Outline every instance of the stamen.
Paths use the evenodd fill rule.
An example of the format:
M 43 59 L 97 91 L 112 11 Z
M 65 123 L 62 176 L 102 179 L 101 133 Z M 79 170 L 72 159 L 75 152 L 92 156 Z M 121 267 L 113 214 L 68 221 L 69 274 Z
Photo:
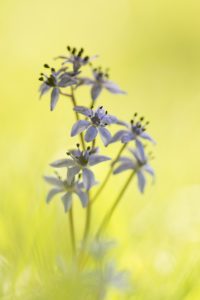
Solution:
M 78 149 L 80 146 L 80 144 L 78 143 L 76 145 Z
M 40 76 L 39 81 L 44 81 L 44 79 L 45 78 L 41 77 Z
M 74 56 L 76 52 L 76 48 L 73 48 L 72 53 Z
M 100 109 L 103 109 L 103 106 L 101 106 Z
M 140 121 L 143 121 L 144 119 L 143 115 L 140 119 Z
M 89 56 L 85 56 L 84 59 L 85 63 L 86 62 L 89 60 Z
M 89 145 L 87 148 L 88 152 L 91 148 Z
M 48 64 L 44 64 L 45 69 L 46 68 L 50 68 Z
M 51 68 L 51 71 L 54 72 L 55 72 L 55 68 Z
M 67 46 L 67 50 L 70 52 L 71 51 L 71 47 L 69 46 Z
M 133 119 L 129 121 L 131 122 L 129 123 L 134 124 L 134 120 Z

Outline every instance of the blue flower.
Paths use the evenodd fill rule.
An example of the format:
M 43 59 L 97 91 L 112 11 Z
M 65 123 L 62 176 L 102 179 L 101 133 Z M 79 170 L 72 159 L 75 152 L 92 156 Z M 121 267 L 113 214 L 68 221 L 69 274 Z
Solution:
M 130 149 L 131 154 L 133 155 L 133 159 L 126 157 L 122 156 L 119 160 L 120 164 L 114 171 L 113 173 L 116 174 L 120 173 L 127 170 L 134 170 L 137 176 L 138 182 L 138 187 L 140 192 L 143 194 L 146 183 L 145 172 L 149 173 L 153 178 L 155 176 L 154 171 L 150 165 L 149 164 L 148 159 L 144 152 L 144 148 L 139 149 L 137 148 L 134 150 Z
M 80 50 L 75 49 L 77 48 L 73 48 L 69 46 L 68 45 L 67 49 L 69 52 L 69 56 L 58 56 L 57 58 L 65 59 L 64 60 L 62 64 L 70 63 L 74 66 L 73 67 L 74 72 L 78 71 L 82 66 L 89 64 L 92 60 L 96 58 L 98 56 L 93 56 L 91 57 L 87 56 L 83 56 L 84 50 L 82 47 Z
M 109 157 L 97 154 L 98 149 L 96 148 L 92 149 L 91 150 L 89 146 L 86 151 L 81 151 L 79 148 L 79 144 L 77 144 L 77 149 L 73 150 L 71 150 L 67 153 L 70 158 L 68 159 L 64 159 L 58 160 L 52 163 L 51 166 L 57 168 L 67 167 L 68 169 L 68 176 L 71 181 L 75 176 L 81 172 L 82 172 L 83 182 L 83 184 L 86 190 L 90 190 L 92 186 L 93 186 L 97 183 L 96 182 L 94 174 L 90 169 L 90 167 L 108 160 L 110 160 L 110 158 Z
M 126 92 L 120 89 L 118 85 L 115 83 L 109 80 L 109 76 L 107 70 L 104 74 L 104 72 L 102 72 L 101 68 L 96 68 L 92 70 L 93 76 L 94 79 L 86 78 L 81 78 L 81 80 L 80 84 L 92 85 L 91 92 L 91 96 L 93 101 L 95 101 L 100 94 L 103 89 L 104 88 L 108 90 L 110 92 L 116 94 L 126 94 Z
M 155 142 L 151 136 L 146 132 L 146 126 L 147 126 L 149 122 L 145 122 L 147 123 L 143 124 L 144 119 L 142 116 L 139 120 L 135 120 L 136 116 L 137 118 L 137 113 L 135 113 L 134 117 L 135 118 L 130 121 L 130 124 L 127 124 L 129 123 L 119 121 L 118 124 L 119 124 L 124 126 L 128 128 L 125 130 L 119 130 L 112 138 L 110 142 L 111 143 L 113 143 L 117 141 L 120 141 L 125 144 L 132 140 L 133 140 L 136 142 L 136 146 L 139 148 L 143 148 L 143 146 L 140 140 L 141 139 L 149 140 L 150 141 L 155 144 Z
M 95 110 L 86 108 L 87 107 L 81 106 L 76 106 L 74 109 L 75 111 L 88 117 L 90 119 L 88 120 L 80 120 L 75 123 L 72 128 L 71 132 L 71 136 L 74 136 L 86 130 L 86 133 L 84 138 L 86 142 L 90 142 L 94 140 L 96 137 L 98 133 L 99 133 L 102 140 L 105 146 L 107 146 L 112 138 L 110 133 L 105 127 L 108 125 L 116 123 L 118 121 L 116 117 L 108 114 L 107 111 L 104 110 L 102 106 Z
M 63 203 L 65 212 L 69 211 L 71 207 L 72 203 L 72 199 L 75 194 L 79 197 L 83 207 L 86 207 L 88 203 L 88 195 L 84 188 L 83 184 L 71 177 L 68 170 L 67 175 L 66 179 L 61 179 L 61 177 L 51 176 L 45 176 L 44 178 L 47 182 L 53 186 L 53 187 L 49 192 L 46 200 L 48 204 L 53 198 L 55 196 L 58 194 L 62 195 L 61 199 Z
M 47 92 L 51 90 L 51 98 L 50 107 L 51 111 L 53 111 L 59 99 L 60 93 L 60 88 L 64 88 L 77 84 L 78 80 L 77 82 L 76 75 L 79 73 L 71 72 L 66 72 L 66 68 L 63 68 L 57 71 L 56 72 L 54 68 L 51 68 L 51 73 L 50 76 L 45 75 L 47 74 L 41 73 L 41 77 L 38 79 L 43 82 L 39 89 L 40 93 L 40 97 L 41 97 Z M 46 63 L 44 66 L 46 68 L 50 68 Z

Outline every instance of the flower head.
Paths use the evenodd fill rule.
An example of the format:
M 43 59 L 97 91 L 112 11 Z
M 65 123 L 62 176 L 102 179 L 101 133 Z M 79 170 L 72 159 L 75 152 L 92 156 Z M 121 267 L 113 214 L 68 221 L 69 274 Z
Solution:
M 111 135 L 109 131 L 105 128 L 108 125 L 116 123 L 118 121 L 116 117 L 108 114 L 108 112 L 104 110 L 102 106 L 95 110 L 86 108 L 87 107 L 81 106 L 76 106 L 74 109 L 75 111 L 88 117 L 88 120 L 80 120 L 75 123 L 72 128 L 71 132 L 71 136 L 74 136 L 86 130 L 86 133 L 84 138 L 86 142 L 90 142 L 94 140 L 96 137 L 98 133 L 99 133 L 102 140 L 106 147 L 109 143 L 111 139 Z
M 93 101 L 95 101 L 100 94 L 103 89 L 104 88 L 108 90 L 110 92 L 116 94 L 126 94 L 126 92 L 125 92 L 119 88 L 119 86 L 113 82 L 109 80 L 108 70 L 107 69 L 104 73 L 100 67 L 92 70 L 93 75 L 93 79 L 87 78 L 81 78 L 82 84 L 90 85 L 92 86 L 91 91 L 91 96 Z
M 72 203 L 72 199 L 74 195 L 78 196 L 81 202 L 83 207 L 86 207 L 88 202 L 88 196 L 84 188 L 83 184 L 71 177 L 68 170 L 65 180 L 58 176 L 45 176 L 44 178 L 47 182 L 53 186 L 53 187 L 49 192 L 47 196 L 47 203 L 49 203 L 55 195 L 61 193 L 62 195 L 61 199 L 63 203 L 65 211 L 66 212 L 70 210 Z
M 61 56 L 57 57 L 60 58 L 64 60 L 62 64 L 70 63 L 74 66 L 73 67 L 74 72 L 77 72 L 82 66 L 86 65 L 91 62 L 91 61 L 97 57 L 98 56 L 93 56 L 91 57 L 84 55 L 84 49 L 82 48 L 79 50 L 75 48 L 68 46 L 67 45 L 67 49 L 69 53 L 69 55 L 67 56 Z
M 120 173 L 127 170 L 132 170 L 136 173 L 138 181 L 138 187 L 141 193 L 143 194 L 146 183 L 145 172 L 149 173 L 153 178 L 155 176 L 154 171 L 150 165 L 149 164 L 149 160 L 147 156 L 145 155 L 144 150 L 143 148 L 139 149 L 137 148 L 133 150 L 131 148 L 130 151 L 133 156 L 132 159 L 128 157 L 123 156 L 119 159 L 120 165 L 115 169 L 113 173 L 116 174 Z
M 125 122 L 120 122 L 120 121 L 117 123 L 124 126 L 128 129 L 123 130 L 119 130 L 112 138 L 110 142 L 111 143 L 113 143 L 117 141 L 120 141 L 125 144 L 132 140 L 133 140 L 136 142 L 136 146 L 139 148 L 143 148 L 143 146 L 140 140 L 143 139 L 148 140 L 155 144 L 155 142 L 151 136 L 146 132 L 146 127 L 149 123 L 150 122 L 143 123 L 144 121 L 144 117 L 141 117 L 141 118 L 137 120 L 137 112 L 136 114 L 135 112 L 134 117 L 130 122 L 129 124 Z
M 63 88 L 74 85 L 78 82 L 76 78 L 77 72 L 67 72 L 66 69 L 68 68 L 61 68 L 61 69 L 57 71 L 53 68 L 50 69 L 51 72 L 49 76 L 41 72 L 41 76 L 38 80 L 43 81 L 39 89 L 40 93 L 40 97 L 41 97 L 47 92 L 51 90 L 51 98 L 50 109 L 53 111 L 59 99 L 60 92 L 60 88 Z M 44 67 L 48 69 L 50 68 L 49 65 L 45 64 Z
M 93 186 L 97 183 L 96 182 L 94 174 L 90 169 L 90 167 L 105 161 L 110 160 L 110 158 L 109 157 L 97 154 L 98 149 L 97 148 L 91 149 L 89 146 L 86 151 L 80 150 L 79 144 L 77 144 L 77 149 L 71 150 L 66 154 L 71 158 L 58 160 L 52 163 L 51 166 L 57 168 L 67 167 L 68 169 L 68 176 L 71 181 L 75 176 L 81 172 L 82 172 L 83 180 L 83 184 L 86 190 L 90 190 L 92 186 Z

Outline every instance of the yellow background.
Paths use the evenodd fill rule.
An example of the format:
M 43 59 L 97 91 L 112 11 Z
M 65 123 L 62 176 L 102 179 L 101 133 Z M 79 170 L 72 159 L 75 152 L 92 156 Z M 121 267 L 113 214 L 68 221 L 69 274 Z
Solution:
M 54 113 L 49 111 L 49 96 L 38 102 L 38 77 L 44 63 L 54 64 L 52 58 L 60 54 L 65 54 L 66 45 L 84 47 L 88 53 L 100 55 L 98 63 L 110 68 L 111 78 L 128 92 L 128 96 L 114 96 L 104 91 L 98 102 L 107 107 L 109 111 L 123 119 L 131 119 L 135 110 L 150 120 L 149 131 L 157 141 L 157 145 L 154 149 L 155 159 L 152 163 L 157 173 L 156 184 L 152 186 L 150 180 L 144 195 L 140 195 L 134 181 L 127 192 L 110 225 L 107 235 L 116 238 L 119 244 L 113 254 L 116 258 L 120 267 L 130 269 L 133 279 L 134 291 L 129 299 L 162 300 L 198 300 L 200 296 L 200 205 L 199 164 L 200 142 L 199 136 L 200 86 L 200 2 L 196 0 L 175 1 L 167 0 L 98 0 L 59 0 L 55 1 L 39 0 L 0 0 L 0 50 L 1 82 L 0 135 L 1 139 L 0 154 L 1 160 L 0 183 L 0 291 L 2 299 L 8 299 L 11 290 L 14 294 L 14 299 L 26 299 L 33 292 L 32 274 L 41 275 L 47 290 L 55 259 L 59 255 L 67 256 L 69 245 L 68 220 L 58 199 L 48 207 L 44 202 L 48 188 L 42 179 L 42 174 L 50 174 L 49 162 L 63 156 L 66 151 L 75 142 L 68 138 L 74 117 L 71 112 L 71 103 L 66 99 L 61 99 Z M 93 212 L 93 231 L 128 174 L 123 175 L 112 179 Z M 84 221 L 84 215 L 77 200 L 76 222 L 79 235 Z M 79 103 L 87 103 L 89 93 L 86 88 L 79 96 Z M 119 145 L 115 144 L 104 152 L 115 154 Z M 103 178 L 105 167 L 97 167 L 98 179 Z M 123 295 L 111 294 L 108 299 L 126 299 Z M 23 295 L 23 286 L 27 294 Z M 47 299 L 56 298 L 49 295 Z

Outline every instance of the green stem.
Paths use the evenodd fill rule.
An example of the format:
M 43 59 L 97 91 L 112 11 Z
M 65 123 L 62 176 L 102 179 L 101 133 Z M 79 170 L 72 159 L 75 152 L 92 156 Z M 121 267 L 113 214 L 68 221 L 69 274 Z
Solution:
M 88 236 L 90 228 L 91 220 L 91 205 L 90 200 L 89 193 L 88 191 L 88 195 L 89 201 L 88 199 L 88 204 L 86 212 L 86 220 L 84 232 L 83 239 L 83 245 L 85 245 L 87 241 Z
M 112 163 L 110 168 L 107 174 L 100 187 L 97 191 L 95 195 L 93 197 L 91 201 L 92 205 L 95 202 L 103 190 L 107 183 L 109 179 L 112 174 L 115 164 L 118 160 L 120 157 L 126 146 L 126 144 L 123 144 L 123 145 L 116 157 Z
M 74 225 L 73 212 L 73 208 L 72 206 L 69 212 L 69 222 L 71 241 L 73 254 L 75 257 L 76 253 L 76 245 L 75 232 Z
M 96 234 L 96 236 L 98 239 L 100 235 L 108 224 L 114 212 L 123 196 L 131 181 L 134 176 L 135 172 L 136 171 L 132 171 L 121 191 L 114 202 L 112 206 L 108 212 L 105 216 Z
M 71 89 L 71 98 L 73 105 L 73 107 L 77 106 L 76 99 L 75 100 L 74 90 L 72 86 Z M 80 139 L 83 150 L 85 150 L 85 144 L 83 136 L 83 133 L 80 133 Z M 77 121 L 81 120 L 80 119 L 79 115 L 75 110 L 75 113 Z

